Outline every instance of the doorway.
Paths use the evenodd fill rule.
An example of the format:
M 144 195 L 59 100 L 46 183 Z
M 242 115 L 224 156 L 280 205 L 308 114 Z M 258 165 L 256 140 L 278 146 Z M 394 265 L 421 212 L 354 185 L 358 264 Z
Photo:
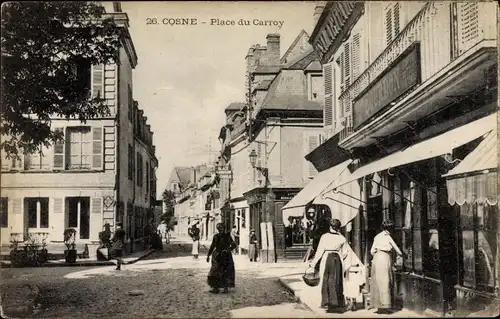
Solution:
M 368 205 L 367 218 L 367 225 L 366 238 L 365 242 L 366 244 L 365 249 L 368 254 L 374 241 L 374 237 L 380 232 L 384 214 L 383 213 L 383 204 L 382 195 L 378 195 L 376 196 L 368 198 L 367 207 Z
M 66 228 L 73 228 L 77 231 L 76 238 L 83 239 L 89 239 L 90 231 L 90 216 L 89 212 L 90 204 L 90 197 L 68 197 L 66 200 L 66 205 L 65 224 Z

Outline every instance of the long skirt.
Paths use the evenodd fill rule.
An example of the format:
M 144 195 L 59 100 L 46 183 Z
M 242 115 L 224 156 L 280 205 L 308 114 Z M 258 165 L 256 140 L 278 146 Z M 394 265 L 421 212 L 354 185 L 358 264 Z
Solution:
M 199 248 L 200 244 L 199 240 L 195 240 L 197 241 L 193 241 L 192 248 L 192 255 L 198 255 L 199 253 Z
M 257 257 L 257 253 L 256 244 L 250 244 L 249 246 L 249 250 L 248 254 L 250 261 L 256 261 Z
M 344 307 L 345 303 L 343 288 L 343 269 L 342 262 L 338 254 L 334 252 L 323 255 L 325 259 L 320 268 L 320 275 L 322 272 L 321 285 L 321 307 L 336 308 Z
M 392 261 L 391 253 L 378 250 L 373 257 L 371 273 L 371 285 L 370 289 L 371 293 L 371 302 L 374 308 L 381 309 L 390 309 L 392 306 L 392 290 L 393 284 Z
M 211 268 L 208 275 L 207 281 L 209 286 L 213 288 L 231 288 L 235 287 L 235 267 L 233 259 L 231 252 L 226 251 L 218 252 L 216 251 L 212 256 L 211 264 Z

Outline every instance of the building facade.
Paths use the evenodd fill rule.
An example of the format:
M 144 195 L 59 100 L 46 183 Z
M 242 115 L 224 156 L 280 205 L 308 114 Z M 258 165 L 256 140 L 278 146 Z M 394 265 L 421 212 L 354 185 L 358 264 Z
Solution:
M 156 196 L 155 170 L 158 165 L 155 155 L 151 131 L 141 116 L 140 120 L 143 124 L 141 132 L 145 140 L 136 152 L 143 154 L 142 167 L 136 167 L 137 161 L 132 161 L 126 145 L 135 145 L 135 133 L 136 121 L 126 116 L 135 109 L 132 94 L 132 72 L 138 63 L 133 43 L 128 32 L 128 15 L 122 11 L 119 4 L 115 3 L 111 9 L 111 4 L 106 7 L 107 11 L 125 32 L 119 50 L 119 63 L 108 65 L 98 65 L 81 68 L 82 72 L 87 74 L 88 86 L 94 96 L 100 95 L 105 98 L 111 114 L 107 117 L 90 119 L 84 124 L 76 120 L 52 119 L 52 129 L 62 131 L 65 139 L 48 148 L 42 148 L 40 154 L 24 155 L 18 162 L 8 158 L 2 153 L 2 206 L 1 245 L 8 245 L 11 236 L 16 235 L 26 239 L 29 233 L 46 233 L 49 245 L 63 242 L 63 233 L 66 228 L 77 229 L 76 240 L 78 244 L 87 244 L 95 248 L 98 243 L 98 234 L 108 222 L 113 228 L 117 221 L 124 221 L 128 237 L 132 239 L 138 225 L 130 222 L 130 212 L 125 211 L 125 204 L 138 197 L 136 203 L 138 219 L 142 219 L 151 205 L 151 197 Z M 140 178 L 144 185 L 142 189 L 135 189 L 135 180 Z M 128 173 L 132 169 L 139 174 L 131 179 Z
M 324 7 L 311 36 L 311 42 L 320 56 L 325 78 L 325 124 L 329 138 L 325 143 L 335 145 L 336 154 L 328 154 L 321 145 L 307 157 L 317 167 L 328 168 L 339 162 L 336 157 L 348 155 L 352 160 L 346 177 L 318 192 L 325 194 L 350 184 L 357 184 L 360 211 L 353 216 L 353 248 L 369 270 L 371 258 L 368 251 L 383 219 L 392 219 L 396 224 L 395 239 L 404 253 L 403 265 L 396 272 L 396 299 L 400 305 L 418 311 L 442 316 L 450 312 L 463 316 L 498 303 L 498 228 L 497 153 L 493 144 L 497 145 L 497 35 L 495 22 L 498 16 L 498 8 L 494 3 L 478 2 L 449 3 L 431 2 L 329 2 Z

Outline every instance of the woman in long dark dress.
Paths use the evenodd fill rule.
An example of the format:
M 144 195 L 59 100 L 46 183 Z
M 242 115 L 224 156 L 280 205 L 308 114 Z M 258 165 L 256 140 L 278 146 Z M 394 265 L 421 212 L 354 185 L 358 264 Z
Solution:
M 218 293 L 219 289 L 223 288 L 225 293 L 229 292 L 229 288 L 235 288 L 235 268 L 232 254 L 232 250 L 236 248 L 236 244 L 229 233 L 225 232 L 225 228 L 222 223 L 218 223 L 217 226 L 218 234 L 214 235 L 213 240 L 208 252 L 207 258 L 207 262 L 210 262 L 210 256 L 212 256 L 212 262 L 207 281 L 212 290 L 209 291 L 213 293 Z
M 347 240 L 340 232 L 341 222 L 337 219 L 333 219 L 330 224 L 330 228 L 328 232 L 322 235 L 316 251 L 314 259 L 310 265 L 314 268 L 320 261 L 320 276 L 321 302 L 320 306 L 327 309 L 328 312 L 343 312 L 345 309 L 344 286 L 344 274 L 350 266 L 346 261 L 349 253 Z

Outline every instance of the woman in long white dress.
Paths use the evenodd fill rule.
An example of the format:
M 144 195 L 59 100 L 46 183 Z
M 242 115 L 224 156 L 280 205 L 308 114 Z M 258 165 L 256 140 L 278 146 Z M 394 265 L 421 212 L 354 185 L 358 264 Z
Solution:
M 374 308 L 377 308 L 377 313 L 385 314 L 390 313 L 392 309 L 393 285 L 393 272 L 392 268 L 393 264 L 392 256 L 392 252 L 396 251 L 399 256 L 402 256 L 402 252 L 392 238 L 389 231 L 393 228 L 393 222 L 389 220 L 385 220 L 382 224 L 382 231 L 375 236 L 372 247 L 370 252 L 373 256 L 371 272 L 371 285 L 370 289 L 371 295 L 371 302 Z
M 344 282 L 344 276 L 350 265 L 346 264 L 349 251 L 347 240 L 340 232 L 341 223 L 337 218 L 330 221 L 330 227 L 329 231 L 321 236 L 314 258 L 310 265 L 311 267 L 315 267 L 317 263 L 321 260 L 319 272 L 320 276 L 321 302 L 320 307 L 327 308 L 327 312 L 345 312 Z

